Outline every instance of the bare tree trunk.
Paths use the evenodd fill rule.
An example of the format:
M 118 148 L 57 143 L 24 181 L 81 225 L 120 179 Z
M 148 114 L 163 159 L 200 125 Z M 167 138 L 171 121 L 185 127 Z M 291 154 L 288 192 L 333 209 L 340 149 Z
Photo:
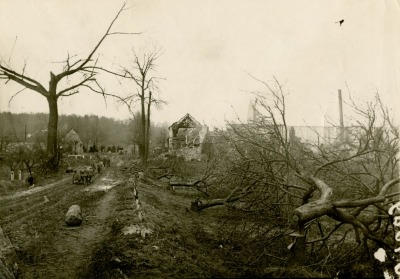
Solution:
M 146 165 L 147 161 L 146 154 L 146 117 L 145 98 L 144 83 L 144 79 L 142 83 L 142 89 L 141 87 L 142 93 L 140 97 L 140 101 L 142 112 L 140 125 L 141 127 L 141 132 L 142 134 L 140 138 L 141 138 L 141 145 L 142 147 L 140 153 L 140 159 L 142 160 L 142 164 L 145 165 Z
M 146 134 L 145 151 L 145 157 L 147 158 L 149 157 L 149 153 L 150 135 L 150 112 L 152 97 L 152 93 L 150 90 L 149 95 L 149 97 L 147 111 L 147 119 Z
M 52 169 L 57 169 L 59 160 L 58 155 L 58 110 L 57 99 L 55 98 L 48 98 L 49 110 L 48 130 L 47 145 L 47 155 L 49 159 L 48 163 L 48 167 Z
M 58 145 L 57 141 L 58 121 L 58 111 L 57 98 L 53 96 L 52 96 L 48 98 L 47 99 L 49 107 L 49 114 L 48 127 L 47 148 L 47 152 L 49 156 L 53 156 L 57 155 Z
M 134 58 L 135 71 L 131 73 L 128 69 L 124 69 L 124 74 L 116 74 L 121 77 L 131 79 L 139 89 L 134 95 L 131 95 L 126 99 L 124 101 L 130 109 L 132 98 L 136 97 L 140 98 L 141 113 L 140 120 L 140 129 L 141 133 L 139 137 L 139 141 L 141 146 L 140 156 L 142 164 L 146 166 L 149 153 L 150 114 L 151 116 L 150 108 L 152 104 L 160 105 L 164 101 L 158 100 L 152 100 L 152 93 L 150 90 L 155 86 L 154 84 L 158 78 L 154 76 L 148 77 L 149 72 L 153 71 L 155 66 L 154 62 L 158 57 L 158 52 L 156 51 L 147 54 L 149 55 L 143 54 L 143 61 L 134 51 L 135 60 Z M 147 107 L 147 117 L 146 114 L 146 92 L 149 91 L 149 95 Z M 127 103 L 126 100 L 130 100 Z

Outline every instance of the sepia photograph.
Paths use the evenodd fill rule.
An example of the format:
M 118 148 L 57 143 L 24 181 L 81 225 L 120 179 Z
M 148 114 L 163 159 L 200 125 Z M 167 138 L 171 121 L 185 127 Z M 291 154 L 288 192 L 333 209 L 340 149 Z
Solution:
M 13 0 L 0 0 L 0 279 L 61 278 L 122 278 L 400 278 L 400 173 L 399 169 L 400 85 L 400 0 L 302 0 Z

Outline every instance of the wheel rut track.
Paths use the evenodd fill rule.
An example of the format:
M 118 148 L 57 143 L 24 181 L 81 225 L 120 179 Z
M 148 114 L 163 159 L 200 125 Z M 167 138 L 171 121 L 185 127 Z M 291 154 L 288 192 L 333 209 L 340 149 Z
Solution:
M 113 213 L 113 204 L 117 202 L 116 199 L 118 190 L 114 189 L 125 178 L 118 175 L 114 168 L 106 168 L 94 178 L 90 185 L 74 185 L 70 179 L 57 182 L 55 187 L 43 186 L 43 191 L 0 198 L 0 224 L 15 246 L 19 265 L 21 278 L 81 278 L 90 262 L 93 254 L 102 244 L 110 230 L 108 219 Z M 83 210 L 84 224 L 78 227 L 68 227 L 63 220 L 63 216 L 70 205 L 75 203 L 81 205 Z M 44 195 L 48 198 L 49 202 L 44 202 Z M 113 186 L 103 191 L 104 186 Z M 10 209 L 18 209 L 17 212 L 10 211 Z M 7 216 L 2 216 L 3 212 L 7 213 Z
M 80 185 L 72 184 L 72 179 L 66 178 L 45 189 L 26 195 L 19 195 L 15 197 L 7 198 L 7 197 L 0 200 L 0 225 L 7 233 L 7 225 L 27 218 L 38 213 L 41 209 L 56 206 L 66 196 L 72 191 L 79 190 L 89 187 L 95 183 L 98 179 L 107 175 L 110 169 L 106 169 L 101 173 L 95 176 L 91 183 L 88 185 Z M 44 203 L 44 196 L 48 198 L 49 202 Z

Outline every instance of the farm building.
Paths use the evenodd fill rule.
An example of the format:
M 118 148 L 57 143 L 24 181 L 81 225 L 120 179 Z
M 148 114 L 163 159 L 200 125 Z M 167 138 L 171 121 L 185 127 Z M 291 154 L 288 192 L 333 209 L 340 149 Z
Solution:
M 68 150 L 73 154 L 82 154 L 83 152 L 83 143 L 78 133 L 72 128 L 66 133 L 66 134 L 63 139 L 63 140 L 66 150 Z

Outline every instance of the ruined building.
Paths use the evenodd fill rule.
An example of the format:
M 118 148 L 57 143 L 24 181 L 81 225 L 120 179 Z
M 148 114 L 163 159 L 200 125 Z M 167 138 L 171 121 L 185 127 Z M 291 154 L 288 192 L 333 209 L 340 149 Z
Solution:
M 206 136 L 209 130 L 207 125 L 202 125 L 189 114 L 187 114 L 178 121 L 173 123 L 169 128 L 169 132 L 168 147 L 169 153 L 178 155 L 179 156 L 183 156 L 187 160 L 202 160 L 202 146 Z

